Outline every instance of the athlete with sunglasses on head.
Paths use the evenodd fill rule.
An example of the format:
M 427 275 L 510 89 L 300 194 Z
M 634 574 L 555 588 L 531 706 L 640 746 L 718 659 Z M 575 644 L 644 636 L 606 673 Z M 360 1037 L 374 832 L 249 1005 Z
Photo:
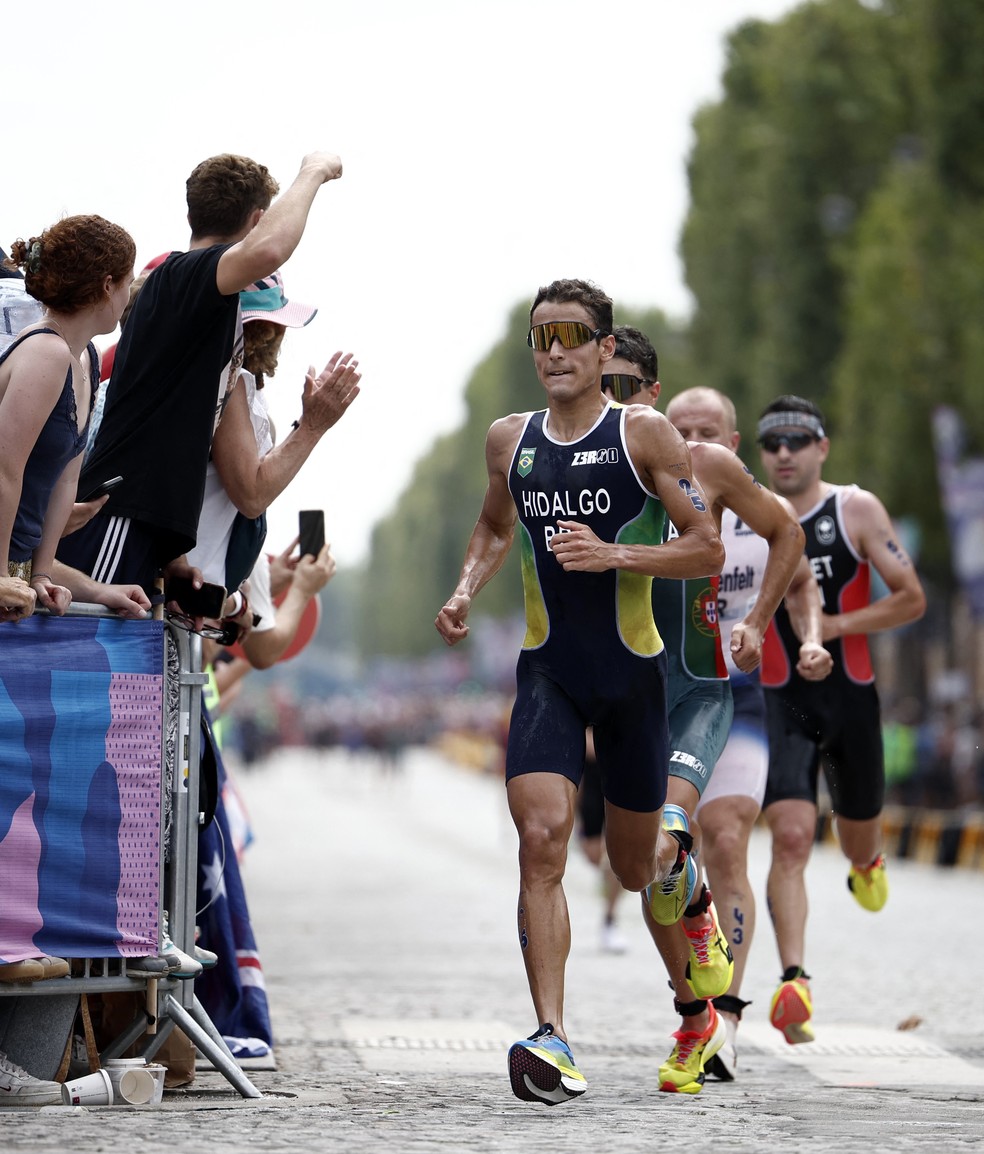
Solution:
M 436 627 L 450 646 L 465 638 L 472 599 L 503 565 L 519 519 L 527 630 L 517 669 L 517 690 L 506 753 L 507 798 L 519 836 L 520 886 L 517 927 L 538 1026 L 533 1035 L 509 1048 L 509 1071 L 513 1092 L 522 1099 L 553 1104 L 582 1094 L 587 1087 L 568 1046 L 563 1017 L 564 978 L 571 933 L 563 881 L 585 754 L 585 730 L 591 725 L 605 796 L 605 834 L 609 860 L 624 888 L 640 892 L 651 886 L 654 905 L 665 920 L 678 918 L 689 901 L 696 870 L 689 864 L 690 834 L 665 803 L 668 758 L 664 644 L 652 616 L 652 577 L 684 578 L 719 572 L 723 554 L 716 525 L 694 479 L 687 445 L 664 417 L 649 408 L 613 406 L 600 390 L 600 379 L 615 351 L 611 300 L 595 286 L 579 280 L 562 280 L 540 289 L 532 306 L 529 338 L 537 375 L 548 397 L 545 411 L 509 415 L 491 425 L 486 446 L 489 484 L 455 591 L 438 614 Z M 680 531 L 672 541 L 661 543 L 667 516 Z
M 922 586 L 879 498 L 855 485 L 834 485 L 821 479 L 830 446 L 822 413 L 812 401 L 790 395 L 779 397 L 764 409 L 757 430 L 762 462 L 772 488 L 790 501 L 806 534 L 806 552 L 822 592 L 824 644 L 833 656 L 833 672 L 823 683 L 806 682 L 795 667 L 795 641 L 786 615 L 780 610 L 767 640 L 761 677 L 765 690 L 770 761 L 763 809 L 772 834 L 772 857 L 767 892 L 783 974 L 771 1004 L 771 1022 L 791 1044 L 813 1041 L 812 1000 L 804 967 L 807 908 L 805 873 L 816 831 L 818 771 L 822 766 L 836 819 L 835 828 L 842 851 L 849 861 L 848 887 L 862 908 L 877 912 L 889 898 L 882 847 L 881 813 L 884 800 L 884 767 L 879 706 L 868 649 L 867 634 L 904 625 L 921 617 L 926 606 Z M 869 588 L 871 566 L 888 586 L 888 595 L 872 603 Z
M 734 445 L 714 436 L 707 414 L 688 412 L 685 401 L 671 421 L 688 440 L 696 478 L 719 525 L 729 513 L 762 538 L 756 597 L 746 602 L 727 639 L 730 660 L 742 674 L 750 674 L 760 663 L 763 637 L 776 607 L 786 594 L 793 602 L 795 619 L 805 638 L 801 659 L 821 675 L 829 668 L 829 658 L 820 644 L 820 609 L 816 586 L 803 559 L 803 535 L 789 506 L 760 486 L 734 453 Z M 697 580 L 657 580 L 652 583 L 653 613 L 668 650 L 670 751 L 668 799 L 682 815 L 695 839 L 693 861 L 700 855 L 701 831 L 692 820 L 727 740 L 734 712 L 718 616 L 719 578 Z M 666 924 L 655 907 L 643 901 L 644 920 L 667 968 L 676 1008 L 682 1019 L 673 1050 L 658 1072 L 661 1091 L 694 1094 L 701 1092 L 708 1063 L 731 1042 L 728 1024 L 712 1002 L 731 988 L 735 969 L 729 944 L 733 931 L 730 907 L 722 934 L 710 890 L 697 879 L 692 899 L 678 924 Z M 616 350 L 601 383 L 607 394 L 632 407 L 654 407 L 660 394 L 656 351 L 643 332 L 628 326 L 615 326 Z M 733 583 L 732 563 L 727 554 L 722 579 Z M 676 528 L 669 522 L 664 528 L 666 540 L 672 540 Z M 747 566 L 741 574 L 748 584 Z

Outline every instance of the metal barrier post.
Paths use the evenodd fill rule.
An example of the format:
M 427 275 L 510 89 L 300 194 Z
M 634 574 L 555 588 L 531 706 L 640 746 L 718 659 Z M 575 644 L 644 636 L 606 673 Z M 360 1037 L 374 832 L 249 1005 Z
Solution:
M 172 628 L 179 656 L 179 701 L 175 763 L 172 782 L 172 844 L 170 877 L 168 887 L 169 931 L 178 948 L 193 953 L 197 894 L 198 836 L 203 819 L 199 806 L 202 690 L 208 679 L 201 669 L 201 637 L 183 630 Z M 177 982 L 177 992 L 165 992 L 160 1003 L 160 1015 L 175 1021 L 243 1097 L 257 1098 L 262 1096 L 241 1069 L 195 995 L 193 980 Z

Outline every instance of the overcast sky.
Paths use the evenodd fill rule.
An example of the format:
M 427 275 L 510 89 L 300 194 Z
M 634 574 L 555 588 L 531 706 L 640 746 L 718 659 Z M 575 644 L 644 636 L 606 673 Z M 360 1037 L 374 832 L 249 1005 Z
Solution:
M 319 192 L 302 245 L 283 269 L 288 296 L 320 307 L 310 327 L 288 333 L 277 376 L 270 382 L 273 416 L 283 432 L 299 413 L 303 369 L 340 349 L 356 353 L 364 371 L 362 394 L 271 511 L 270 549 L 287 545 L 300 508 L 324 508 L 335 555 L 343 565 L 365 559 L 372 524 L 391 510 L 420 456 L 463 418 L 463 389 L 473 368 L 502 335 L 509 310 L 557 276 L 595 280 L 621 305 L 660 307 L 681 318 L 691 310 L 676 247 L 687 204 L 685 169 L 694 110 L 718 96 L 726 33 L 747 17 L 775 19 L 795 6 L 788 0 L 418 0 L 172 1 L 166 4 L 55 0 L 44 5 L 5 4 L 0 243 L 37 233 L 65 214 L 96 212 L 126 227 L 136 239 L 138 268 L 157 253 L 188 245 L 183 182 L 197 162 L 221 151 L 241 152 L 265 163 L 285 188 L 308 151 L 324 149 L 341 155 L 345 175 Z

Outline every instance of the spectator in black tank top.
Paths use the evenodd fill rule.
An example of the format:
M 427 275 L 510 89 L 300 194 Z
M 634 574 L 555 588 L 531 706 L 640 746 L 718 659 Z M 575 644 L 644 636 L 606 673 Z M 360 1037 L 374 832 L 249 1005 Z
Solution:
M 72 599 L 101 603 L 128 616 L 142 616 L 149 603 L 138 587 L 97 584 L 86 575 L 55 565 L 55 548 L 74 503 L 90 410 L 98 380 L 98 358 L 92 338 L 115 329 L 133 279 L 134 241 L 123 228 L 94 214 L 65 217 L 37 236 L 13 243 L 7 268 L 24 270 L 24 289 L 44 310 L 41 320 L 25 328 L 0 356 L 0 574 L 30 582 L 39 605 L 56 614 L 64 613 Z

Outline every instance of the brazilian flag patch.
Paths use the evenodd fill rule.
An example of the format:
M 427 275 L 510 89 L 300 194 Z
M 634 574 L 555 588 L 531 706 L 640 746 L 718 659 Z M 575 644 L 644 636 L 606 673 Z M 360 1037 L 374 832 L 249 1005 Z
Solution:
M 522 477 L 528 476 L 532 468 L 536 450 L 535 448 L 529 448 L 523 447 L 520 451 L 517 463 L 517 472 Z

